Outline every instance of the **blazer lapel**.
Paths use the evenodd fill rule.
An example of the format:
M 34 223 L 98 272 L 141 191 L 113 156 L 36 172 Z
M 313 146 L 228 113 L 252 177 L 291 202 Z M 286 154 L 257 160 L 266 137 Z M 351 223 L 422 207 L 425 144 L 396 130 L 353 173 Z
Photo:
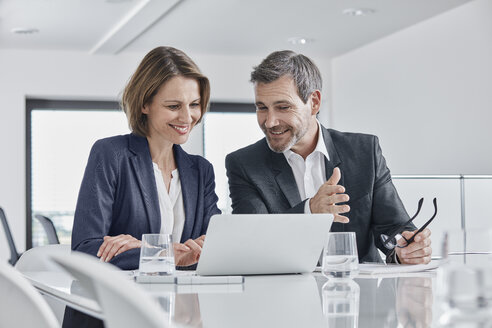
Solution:
M 322 134 L 323 132 L 323 137 L 330 159 L 329 161 L 325 156 L 325 168 L 326 180 L 328 180 L 331 176 L 335 167 L 339 167 L 341 163 L 342 163 L 337 150 L 335 146 L 328 130 L 321 125 Z M 344 185 L 343 182 L 344 176 L 344 172 L 341 172 L 341 178 L 338 184 L 340 185 Z
M 136 155 L 130 158 L 131 164 L 144 200 L 144 205 L 151 233 L 160 233 L 161 220 L 158 197 L 155 179 L 149 147 L 146 138 L 131 134 L 129 140 L 129 149 Z
M 196 209 L 198 197 L 199 184 L 199 171 L 190 159 L 188 154 L 178 145 L 173 146 L 176 163 L 178 167 L 178 169 L 185 212 L 185 221 L 181 238 L 181 242 L 184 242 L 192 237 L 196 213 Z
M 281 190 L 288 201 L 291 207 L 293 207 L 298 204 L 302 201 L 299 192 L 292 170 L 287 161 L 283 153 L 276 153 L 271 150 L 271 156 L 272 170 L 275 176 L 275 179 Z

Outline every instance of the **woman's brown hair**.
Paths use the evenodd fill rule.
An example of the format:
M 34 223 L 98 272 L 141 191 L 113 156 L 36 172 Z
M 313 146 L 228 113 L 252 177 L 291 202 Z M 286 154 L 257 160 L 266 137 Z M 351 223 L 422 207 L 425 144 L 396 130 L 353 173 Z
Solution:
M 183 52 L 177 49 L 170 47 L 157 47 L 148 53 L 143 59 L 128 83 L 125 88 L 122 97 L 121 106 L 127 117 L 129 126 L 133 133 L 143 136 L 148 136 L 147 114 L 142 113 L 142 108 L 146 105 L 151 103 L 153 98 L 157 93 L 160 87 L 170 79 L 176 76 L 181 76 L 194 79 L 199 83 L 200 91 L 201 116 L 197 123 L 200 122 L 209 105 L 210 93 L 210 86 L 208 78 L 203 75 L 195 63 Z

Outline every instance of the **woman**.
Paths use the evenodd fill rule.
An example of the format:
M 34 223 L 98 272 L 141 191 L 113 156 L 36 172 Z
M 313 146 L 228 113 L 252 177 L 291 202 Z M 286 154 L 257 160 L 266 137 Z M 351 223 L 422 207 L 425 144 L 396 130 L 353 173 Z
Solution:
M 139 264 L 140 240 L 143 233 L 173 233 L 176 266 L 194 265 L 198 260 L 210 217 L 220 212 L 216 205 L 217 199 L 212 165 L 202 157 L 187 154 L 179 145 L 186 142 L 192 129 L 202 118 L 208 106 L 210 95 L 209 79 L 202 75 L 194 62 L 182 51 L 169 47 L 158 47 L 147 54 L 126 86 L 122 98 L 122 107 L 128 119 L 131 134 L 103 139 L 96 142 L 91 151 L 78 199 L 72 235 L 72 249 L 94 255 L 123 269 L 137 269 Z

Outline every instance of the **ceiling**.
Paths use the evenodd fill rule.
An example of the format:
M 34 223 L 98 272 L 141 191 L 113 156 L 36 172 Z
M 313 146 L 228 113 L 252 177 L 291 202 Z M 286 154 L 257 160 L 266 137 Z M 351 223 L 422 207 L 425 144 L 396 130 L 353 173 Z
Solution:
M 193 53 L 227 55 L 253 55 L 262 56 L 274 50 L 290 49 L 334 57 L 440 14 L 472 0 L 255 0 L 0 0 L 0 49 L 60 50 L 85 52 L 93 54 L 145 53 L 158 45 L 170 45 Z M 365 16 L 350 16 L 342 13 L 349 8 L 371 8 L 375 13 Z M 34 28 L 39 32 L 30 34 L 18 34 L 10 32 L 14 28 Z M 302 37 L 312 41 L 305 44 L 291 44 L 287 40 L 293 37 Z

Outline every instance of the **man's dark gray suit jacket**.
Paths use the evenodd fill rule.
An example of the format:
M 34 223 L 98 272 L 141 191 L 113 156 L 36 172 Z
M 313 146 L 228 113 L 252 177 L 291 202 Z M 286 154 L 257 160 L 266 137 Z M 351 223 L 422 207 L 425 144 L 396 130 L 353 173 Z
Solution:
M 358 253 L 360 262 L 381 262 L 381 257 L 377 251 L 376 246 L 387 255 L 390 253 L 382 244 L 380 237 L 382 233 L 388 234 L 396 227 L 410 219 L 391 180 L 391 176 L 376 136 L 354 133 L 345 133 L 322 127 L 323 136 L 330 159 L 325 161 L 326 179 L 330 177 L 335 167 L 339 167 L 341 171 L 340 185 L 344 186 L 349 197 L 350 212 L 346 214 L 351 221 L 347 224 L 333 223 L 331 231 L 356 231 Z M 237 214 L 256 213 L 303 213 L 306 200 L 301 199 L 293 173 L 283 153 L 275 153 L 269 147 L 265 138 L 226 156 L 226 166 L 233 212 Z M 414 230 L 414 225 L 409 225 L 406 230 Z

